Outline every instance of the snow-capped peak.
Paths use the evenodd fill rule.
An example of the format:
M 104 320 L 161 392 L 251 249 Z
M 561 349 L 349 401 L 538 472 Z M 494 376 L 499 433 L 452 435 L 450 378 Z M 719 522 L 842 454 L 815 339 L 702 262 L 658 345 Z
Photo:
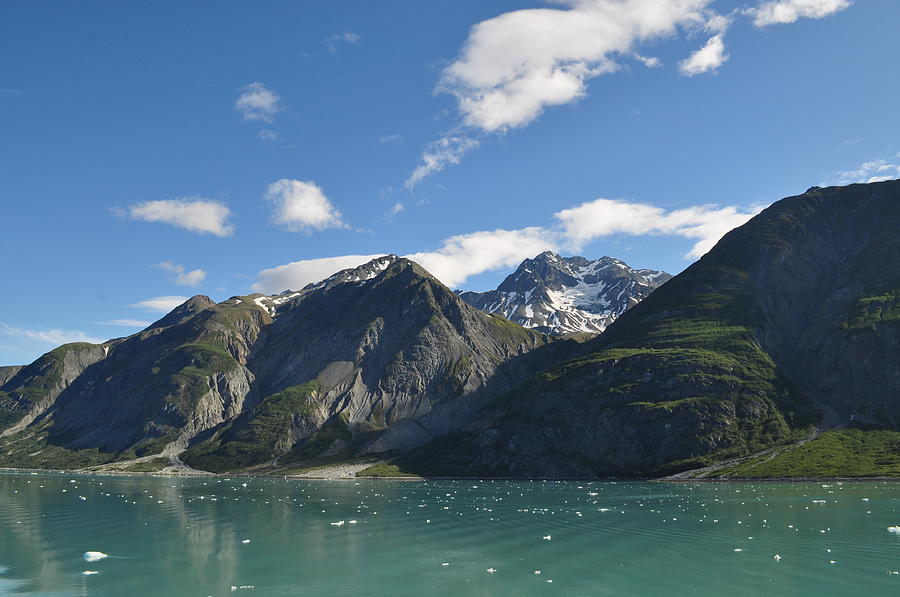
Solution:
M 460 294 L 462 299 L 486 312 L 499 314 L 524 326 L 555 334 L 578 332 L 599 333 L 627 309 L 638 302 L 671 277 L 664 272 L 652 270 L 635 270 L 620 260 L 607 256 L 593 261 L 582 257 L 562 257 L 548 250 L 532 259 L 526 259 L 515 272 L 506 278 L 496 290 L 482 293 L 468 292 Z

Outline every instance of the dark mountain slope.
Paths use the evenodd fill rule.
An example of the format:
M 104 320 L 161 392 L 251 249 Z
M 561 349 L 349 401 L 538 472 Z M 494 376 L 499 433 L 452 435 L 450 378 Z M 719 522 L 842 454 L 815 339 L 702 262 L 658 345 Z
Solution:
M 404 463 L 409 469 L 434 474 L 482 474 L 546 477 L 588 477 L 602 475 L 648 475 L 696 466 L 791 440 L 827 414 L 830 423 L 863 417 L 883 425 L 900 424 L 900 310 L 900 181 L 817 190 L 778 202 L 741 227 L 729 233 L 707 255 L 631 309 L 586 347 L 590 355 L 556 367 L 491 403 L 466 429 L 429 444 Z

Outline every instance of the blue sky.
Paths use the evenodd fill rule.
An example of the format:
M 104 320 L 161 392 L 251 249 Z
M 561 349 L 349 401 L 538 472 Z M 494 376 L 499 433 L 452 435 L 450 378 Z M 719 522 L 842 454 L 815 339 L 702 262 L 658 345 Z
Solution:
M 700 0 L 430 1 L 334 2 L 5 2 L 0 12 L 0 209 L 5 287 L 0 325 L 0 364 L 26 363 L 63 341 L 113 338 L 135 332 L 181 297 L 204 293 L 220 301 L 232 295 L 296 287 L 368 256 L 390 252 L 413 256 L 453 288 L 493 288 L 518 262 L 547 248 L 588 257 L 615 256 L 634 266 L 679 272 L 728 230 L 776 199 L 805 191 L 806 187 L 900 176 L 897 58 L 900 53 L 900 4 L 894 0 Z

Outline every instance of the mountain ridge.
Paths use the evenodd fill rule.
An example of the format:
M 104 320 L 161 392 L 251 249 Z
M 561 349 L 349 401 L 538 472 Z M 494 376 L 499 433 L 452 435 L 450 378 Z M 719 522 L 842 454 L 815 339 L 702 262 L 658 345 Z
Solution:
M 900 421 L 900 264 L 900 180 L 813 190 L 779 201 L 727 235 L 706 255 L 625 314 L 583 348 L 586 355 L 537 375 L 520 387 L 491 402 L 466 428 L 429 443 L 403 462 L 408 470 L 438 475 L 551 477 L 656 476 L 703 466 L 805 438 L 817 426 L 847 425 L 860 420 L 895 429 Z
M 620 260 L 608 257 L 592 260 L 581 257 L 562 257 L 550 250 L 531 259 L 527 259 L 494 290 L 485 292 L 464 292 L 459 295 L 467 302 L 488 313 L 496 313 L 525 327 L 557 335 L 582 332 L 594 334 L 600 333 L 621 314 L 647 296 L 673 276 L 661 271 L 631 268 Z
M 900 422 L 900 181 L 818 189 L 774 203 L 746 224 L 726 234 L 709 253 L 625 311 L 601 334 L 583 342 L 544 334 L 473 307 L 415 263 L 389 254 L 293 292 L 237 296 L 218 303 L 196 295 L 139 333 L 97 345 L 78 343 L 59 346 L 25 367 L 0 367 L 0 464 L 18 467 L 120 469 L 154 460 L 216 472 L 289 473 L 320 464 L 364 458 L 391 458 L 403 471 L 426 475 L 564 478 L 659 476 L 695 469 L 722 476 L 753 469 L 802 471 L 813 455 L 854 445 L 858 434 L 814 436 L 836 426 L 868 425 L 887 430 L 870 443 L 869 470 L 900 472 L 900 449 L 893 469 L 891 434 Z M 812 438 L 794 460 L 776 455 L 776 466 L 753 461 L 715 472 L 706 465 L 735 461 Z M 520 292 L 531 280 L 512 278 L 503 292 Z M 564 268 L 547 286 L 565 287 Z
M 153 454 L 184 458 L 189 463 L 216 469 L 264 465 L 290 454 L 316 459 L 321 452 L 347 456 L 364 450 L 381 452 L 409 448 L 462 424 L 488 397 L 517 383 L 534 368 L 527 352 L 552 344 L 569 345 L 476 310 L 412 261 L 390 255 L 338 273 L 301 290 L 270 296 L 257 294 L 235 297 L 217 304 L 202 295 L 195 296 L 137 334 L 100 345 L 64 345 L 25 368 L 4 370 L 0 411 L 0 460 L 39 465 L 43 454 L 99 464 Z M 254 446 L 241 439 L 255 429 L 263 429 Z M 300 446 L 313 442 L 322 448 L 318 453 L 298 452 Z M 279 432 L 278 438 L 252 422 L 258 418 Z

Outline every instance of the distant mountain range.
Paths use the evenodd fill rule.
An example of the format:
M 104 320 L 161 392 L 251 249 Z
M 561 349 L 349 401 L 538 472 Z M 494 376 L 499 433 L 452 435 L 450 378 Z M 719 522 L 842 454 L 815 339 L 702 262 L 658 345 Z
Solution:
M 551 334 L 564 334 L 577 332 L 600 333 L 628 308 L 636 304 L 673 276 L 661 271 L 632 269 L 620 260 L 608 257 L 592 261 L 582 257 L 563 257 L 548 251 L 524 262 L 494 290 L 486 292 L 465 292 L 460 295 L 466 302 L 488 313 L 498 314 L 525 327 Z
M 100 344 L 64 344 L 25 367 L 0 367 L 0 466 L 77 469 L 244 471 L 286 474 L 329 463 L 388 459 L 380 470 L 431 475 L 591 478 L 606 476 L 655 476 L 711 466 L 701 474 L 732 474 L 722 464 L 757 455 L 799 475 L 810 468 L 795 458 L 806 450 L 847 450 L 860 463 L 858 440 L 815 439 L 795 449 L 823 428 L 850 425 L 880 428 L 882 454 L 866 443 L 868 470 L 900 474 L 900 450 L 891 448 L 900 415 L 900 181 L 817 189 L 780 201 L 722 239 L 709 253 L 673 279 L 661 271 L 635 270 L 608 256 L 595 261 L 546 253 L 526 261 L 493 292 L 455 294 L 412 261 L 390 255 L 283 295 L 240 295 L 217 304 L 204 296 L 195 296 L 140 333 Z

